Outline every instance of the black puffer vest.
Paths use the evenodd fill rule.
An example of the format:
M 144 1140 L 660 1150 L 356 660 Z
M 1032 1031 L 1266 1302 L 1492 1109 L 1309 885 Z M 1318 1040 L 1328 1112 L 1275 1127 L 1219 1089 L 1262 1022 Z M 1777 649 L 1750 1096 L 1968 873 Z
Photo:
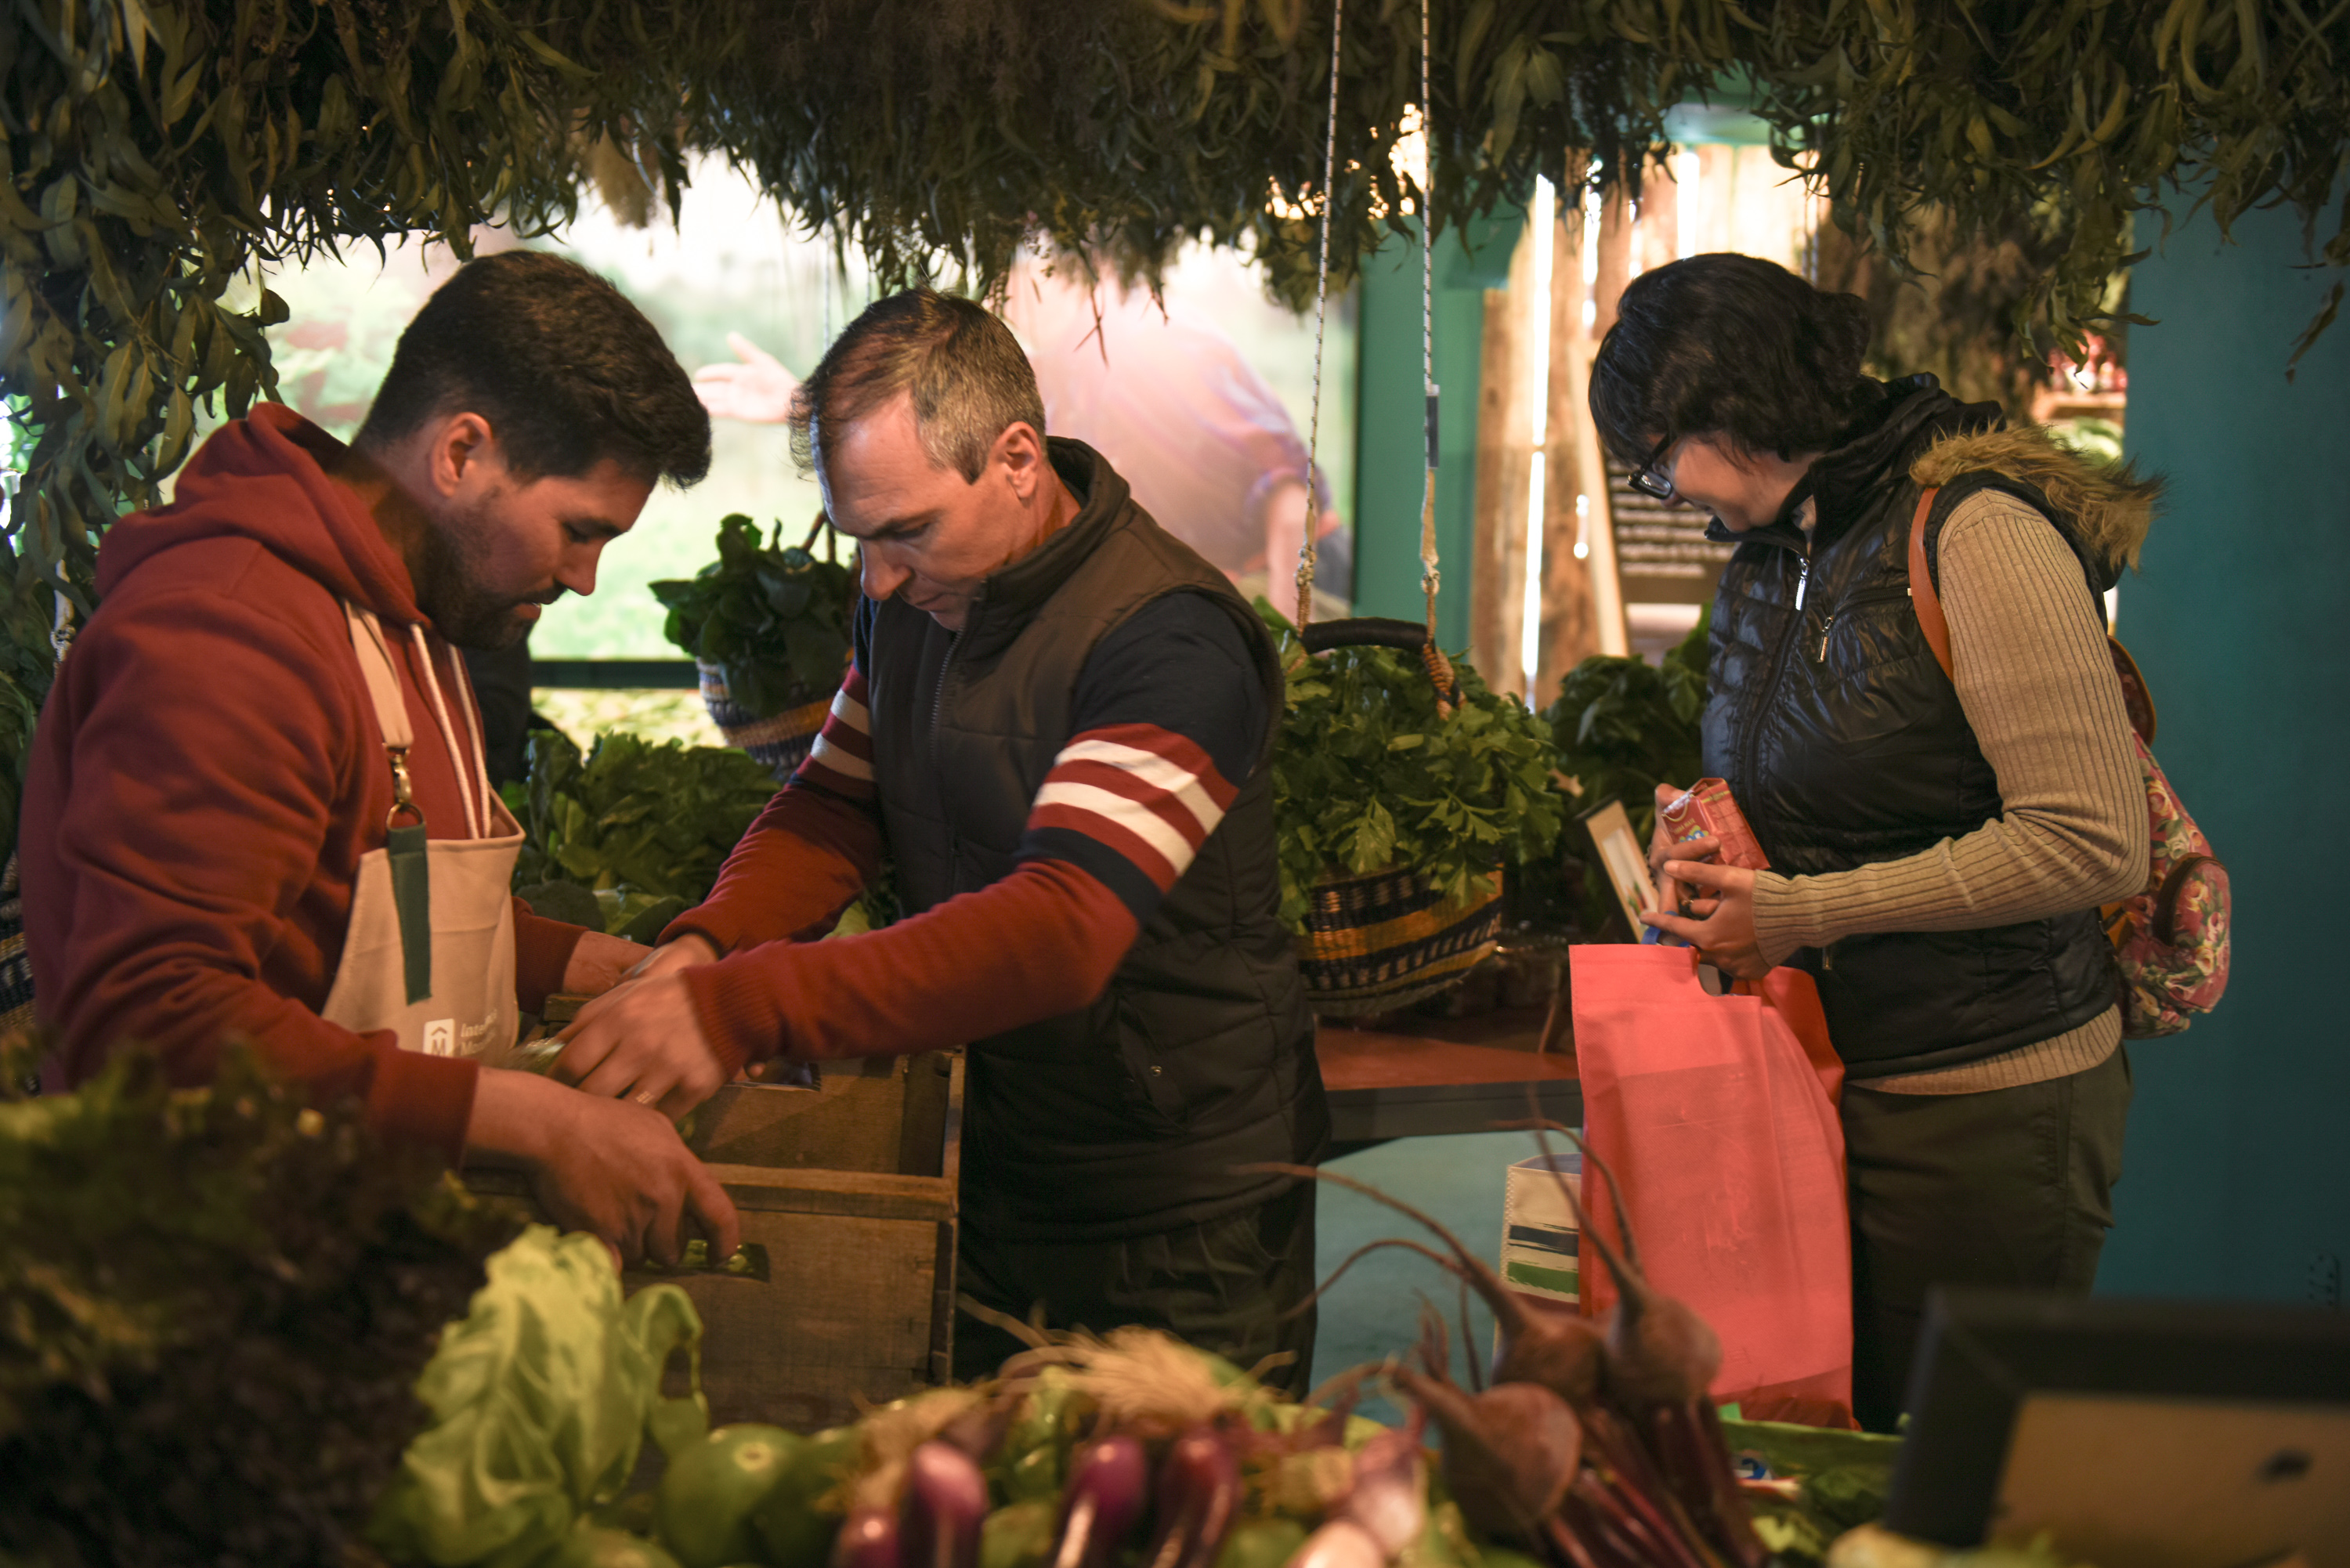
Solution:
M 1923 376 L 1893 385 L 1848 443 L 1819 460 L 1774 523 L 1740 536 L 1715 525 L 1714 537 L 1740 541 L 1716 597 L 1701 754 L 1706 774 L 1727 780 L 1775 872 L 1814 876 L 1913 855 L 1975 830 L 2002 812 L 1996 777 L 1919 627 L 1908 592 L 1908 532 L 1922 490 L 1908 476 L 1911 463 L 1943 434 L 1994 423 L 1996 405 L 1960 405 Z M 1966 931 L 1855 935 L 1789 961 L 1814 974 L 1833 1042 L 1855 1080 L 1960 1065 L 2054 1036 L 2094 1020 L 2116 1002 L 2112 955 L 2093 909 L 2021 924 Z M 1945 484 L 1929 520 L 1929 541 L 1961 499 L 1985 487 L 2009 490 L 2051 518 L 2083 554 L 2087 587 L 2104 587 L 2068 523 L 2029 484 L 1981 472 Z M 1807 495 L 1818 509 L 1810 545 L 1792 518 Z
M 1035 551 L 988 579 L 959 635 L 902 601 L 865 602 L 861 612 L 876 779 L 903 909 L 911 915 L 1010 874 L 1035 794 L 1072 732 L 1072 703 L 1080 670 L 1097 641 L 1148 604 L 1174 592 L 1203 593 L 1227 610 L 1253 649 L 1266 692 L 1267 732 L 1255 771 L 1120 964 L 1107 990 L 1087 1008 L 972 1043 L 962 1158 L 965 1223 L 1001 1240 L 1090 1241 L 1148 1233 L 1233 1211 L 1281 1191 L 1285 1179 L 1235 1175 L 1232 1167 L 1264 1161 L 1313 1162 L 1327 1142 L 1327 1112 L 1313 1049 L 1314 1029 L 1288 933 L 1280 921 L 1269 756 L 1283 708 L 1283 679 L 1267 633 L 1224 577 L 1134 505 L 1126 483 L 1088 446 L 1055 438 L 1050 457 L 1082 511 Z

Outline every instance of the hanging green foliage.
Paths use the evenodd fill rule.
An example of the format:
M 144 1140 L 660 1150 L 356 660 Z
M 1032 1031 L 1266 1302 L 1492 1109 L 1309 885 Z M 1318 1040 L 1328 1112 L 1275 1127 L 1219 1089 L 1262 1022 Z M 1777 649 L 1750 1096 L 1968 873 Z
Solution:
M 691 151 L 733 160 L 799 218 L 864 249 L 886 284 L 946 268 L 986 287 L 1032 237 L 1147 277 L 1189 239 L 1253 247 L 1278 294 L 1309 294 L 1328 94 L 1330 6 L 1300 0 L 618 0 L 590 7 L 529 0 L 23 0 L 1 37 L 0 391 L 22 400 L 36 438 L 10 527 L 7 625 L 47 624 L 45 584 L 86 582 L 94 534 L 125 506 L 147 504 L 185 452 L 200 404 L 238 412 L 274 385 L 263 328 L 284 311 L 254 270 L 351 242 L 432 235 L 463 252 L 472 227 L 496 219 L 529 234 L 567 220 L 584 169 L 636 171 L 674 202 Z M 1638 184 L 1673 104 L 1729 85 L 1773 127 L 1783 159 L 1810 167 L 1838 216 L 1898 266 L 1927 213 L 1952 242 L 2038 223 L 2056 239 L 2054 263 L 2012 309 L 2069 346 L 2099 319 L 2136 212 L 2176 186 L 2201 193 L 2223 230 L 2257 204 L 2292 205 L 2327 266 L 2350 266 L 2350 206 L 2332 212 L 2350 140 L 2350 8 L 2160 0 L 1825 0 L 1763 6 L 1722 0 L 1433 0 L 1424 192 L 1392 157 L 1419 95 L 1421 13 L 1412 0 L 1355 0 L 1342 52 L 1331 257 L 1342 284 L 1365 251 L 1425 215 L 1440 232 L 1526 193 L 1535 175 Z

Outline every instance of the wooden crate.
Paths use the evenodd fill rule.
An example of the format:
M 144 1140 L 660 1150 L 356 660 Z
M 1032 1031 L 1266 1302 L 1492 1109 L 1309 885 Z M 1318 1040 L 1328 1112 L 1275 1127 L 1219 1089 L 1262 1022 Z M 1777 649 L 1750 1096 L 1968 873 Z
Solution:
M 759 1419 L 805 1432 L 854 1417 L 860 1402 L 881 1403 L 951 1376 L 954 1313 L 958 1167 L 963 1064 L 961 1053 L 939 1053 L 828 1067 L 820 1089 L 730 1084 L 696 1112 L 687 1142 L 708 1164 L 738 1209 L 744 1247 L 764 1252 L 765 1278 L 704 1271 L 629 1270 L 625 1288 L 667 1280 L 685 1289 L 703 1321 L 702 1378 L 715 1424 Z

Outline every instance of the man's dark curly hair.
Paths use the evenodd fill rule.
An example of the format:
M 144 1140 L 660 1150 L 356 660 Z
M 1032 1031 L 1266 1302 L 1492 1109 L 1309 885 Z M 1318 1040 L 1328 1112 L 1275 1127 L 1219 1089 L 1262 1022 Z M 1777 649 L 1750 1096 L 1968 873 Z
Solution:
M 711 461 L 711 421 L 690 380 L 651 322 L 612 285 L 582 266 L 551 254 L 517 249 L 472 260 L 436 291 L 406 328 L 355 444 L 380 448 L 403 439 L 433 416 L 473 411 L 488 421 L 504 460 L 518 479 L 577 478 L 607 458 L 639 482 L 691 485 L 705 476 Z
M 1740 254 L 1718 253 L 1688 257 L 1644 273 L 1625 288 L 1617 316 L 1594 359 L 1588 402 L 1598 434 L 1612 454 L 1627 463 L 1640 463 L 1664 438 L 1720 433 L 1748 452 L 1773 452 L 1783 458 L 1831 449 L 1871 399 L 1872 386 L 1861 370 L 1869 329 L 1866 306 L 1856 296 L 1825 294 L 1780 265 Z

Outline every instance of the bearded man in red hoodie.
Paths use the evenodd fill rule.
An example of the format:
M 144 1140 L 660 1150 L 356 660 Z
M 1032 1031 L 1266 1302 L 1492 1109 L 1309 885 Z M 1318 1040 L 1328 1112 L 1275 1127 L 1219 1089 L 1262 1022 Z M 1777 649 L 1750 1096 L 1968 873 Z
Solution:
M 22 880 L 37 1013 L 56 1041 L 43 1083 L 70 1088 L 130 1042 L 157 1050 L 177 1083 L 206 1082 L 227 1042 L 244 1041 L 318 1096 L 358 1096 L 381 1133 L 463 1159 L 522 1167 L 557 1220 L 598 1232 L 627 1256 L 674 1260 L 689 1217 L 724 1255 L 736 1244 L 732 1205 L 668 1120 L 723 1080 L 715 1059 L 682 1064 L 676 1105 L 596 1096 L 539 1075 L 486 1066 L 550 992 L 607 990 L 644 950 L 535 916 L 506 890 L 521 833 L 487 783 L 479 716 L 457 649 L 510 646 L 564 592 L 591 593 L 602 546 L 631 527 L 656 483 L 695 483 L 710 463 L 709 423 L 688 379 L 649 321 L 608 284 L 559 257 L 517 250 L 473 261 L 433 296 L 407 329 L 362 430 L 348 447 L 287 409 L 267 403 L 212 436 L 178 478 L 173 504 L 113 524 L 98 555 L 99 606 L 60 669 L 39 722 L 22 809 Z

